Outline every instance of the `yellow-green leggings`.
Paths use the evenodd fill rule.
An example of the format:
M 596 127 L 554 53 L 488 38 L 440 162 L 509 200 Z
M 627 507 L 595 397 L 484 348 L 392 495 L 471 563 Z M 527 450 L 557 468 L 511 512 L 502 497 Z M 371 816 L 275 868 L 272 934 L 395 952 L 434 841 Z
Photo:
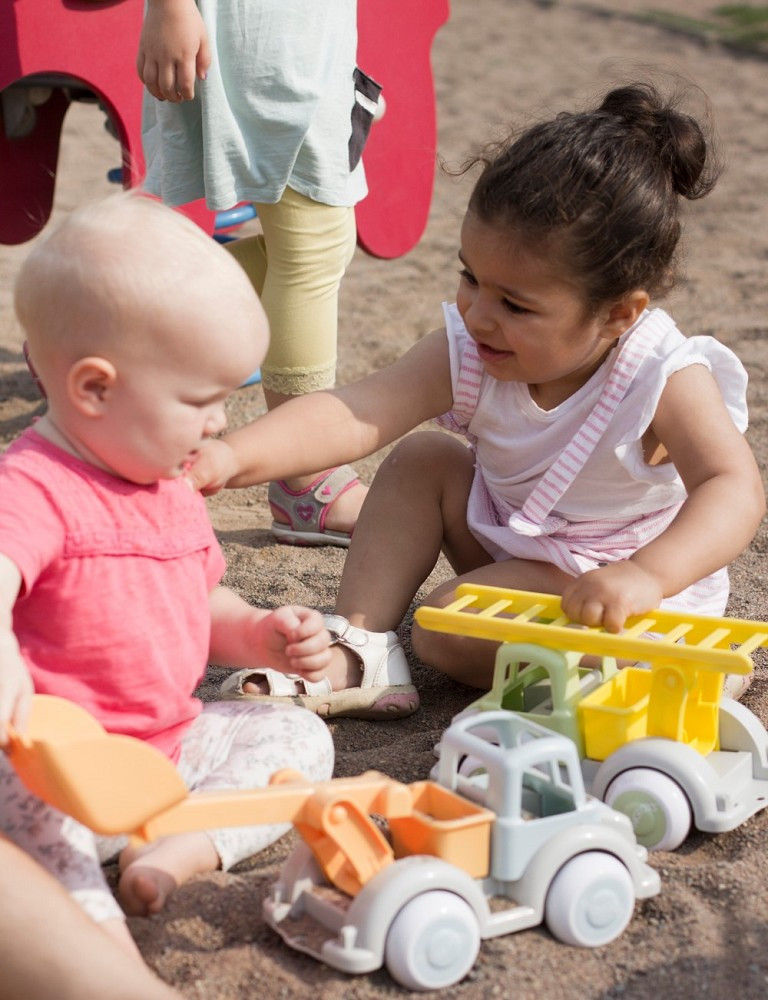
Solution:
M 261 368 L 262 383 L 265 388 L 281 395 L 296 395 L 333 386 L 335 381 L 337 350 L 338 296 L 341 279 L 354 253 L 356 242 L 354 208 L 324 205 L 287 188 L 277 204 L 255 204 L 264 234 L 235 240 L 224 245 L 243 267 L 260 297 L 270 324 L 271 335 L 269 351 Z

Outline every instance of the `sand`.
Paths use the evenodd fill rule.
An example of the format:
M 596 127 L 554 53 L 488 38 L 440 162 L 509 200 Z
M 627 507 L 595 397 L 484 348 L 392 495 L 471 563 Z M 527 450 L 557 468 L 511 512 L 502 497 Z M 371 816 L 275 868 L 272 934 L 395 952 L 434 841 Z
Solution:
M 641 0 L 602 0 L 598 3 L 534 3 L 527 0 L 454 0 L 451 19 L 438 35 L 432 52 L 439 113 L 439 155 L 453 166 L 505 125 L 589 102 L 608 85 L 635 72 L 681 73 L 703 87 L 711 100 L 729 167 L 715 191 L 689 213 L 682 280 L 665 305 L 688 334 L 713 334 L 737 352 L 750 372 L 750 440 L 763 470 L 768 468 L 768 351 L 765 346 L 768 242 L 767 130 L 764 114 L 766 65 L 760 53 L 743 54 L 637 18 Z M 728 834 L 694 834 L 677 853 L 653 856 L 662 878 L 662 894 L 639 905 L 627 931 L 617 942 L 595 951 L 567 948 L 539 929 L 484 942 L 476 966 L 465 981 L 443 994 L 460 999 L 514 996 L 520 1000 L 730 998 L 757 1000 L 768 995 L 768 812 Z M 351 979 L 286 948 L 261 919 L 261 902 L 294 840 L 292 835 L 234 872 L 197 878 L 177 891 L 162 916 L 129 921 L 146 961 L 186 997 L 215 1000 L 263 997 L 377 1000 L 401 992 L 384 971 Z M 339 380 L 347 383 L 391 361 L 421 335 L 440 324 L 440 302 L 454 296 L 458 229 L 469 186 L 438 171 L 432 208 L 424 237 L 410 254 L 393 262 L 373 259 L 359 251 L 344 282 L 341 301 Z M 341 549 L 293 549 L 272 543 L 263 486 L 215 497 L 209 507 L 229 562 L 228 582 L 253 603 L 269 607 L 288 600 L 331 610 L 344 558 Z M 332 724 L 340 774 L 351 775 L 374 767 L 404 781 L 425 778 L 433 761 L 432 747 L 451 718 L 474 694 L 414 663 L 413 673 L 422 695 L 422 710 L 405 721 L 374 724 L 344 719 Z M 95 106 L 74 105 L 69 114 L 58 177 L 56 216 L 111 190 L 105 172 L 118 163 L 118 150 Z M 0 435 L 3 443 L 13 438 L 42 407 L 20 359 L 21 336 L 10 314 L 11 282 L 28 246 L 0 248 Z M 768 620 L 763 584 L 767 538 L 764 526 L 732 570 L 731 615 Z M 768 723 L 768 676 L 764 654 L 758 653 L 756 679 L 744 702 Z M 240 391 L 230 405 L 231 424 L 243 423 L 264 409 L 259 386 Z M 706 0 L 668 0 L 673 12 L 694 15 L 710 13 Z M 380 455 L 359 464 L 362 476 L 370 481 Z M 219 675 L 213 670 L 202 695 L 210 697 Z M 432 582 L 446 578 L 447 566 L 438 564 Z

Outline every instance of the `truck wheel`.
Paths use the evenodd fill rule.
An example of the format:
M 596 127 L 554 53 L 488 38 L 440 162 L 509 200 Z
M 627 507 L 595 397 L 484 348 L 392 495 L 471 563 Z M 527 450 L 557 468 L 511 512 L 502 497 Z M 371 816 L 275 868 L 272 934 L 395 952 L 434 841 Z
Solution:
M 551 883 L 545 903 L 545 921 L 552 935 L 566 944 L 584 947 L 597 947 L 613 941 L 624 931 L 633 914 L 635 901 L 634 885 L 628 870 L 616 857 L 600 851 L 590 851 L 576 856 L 564 864 Z
M 385 965 L 393 979 L 405 987 L 414 990 L 428 990 L 444 988 L 459 982 L 473 966 L 479 950 L 480 936 L 477 918 L 467 902 L 454 893 L 442 890 L 433 890 L 425 892 L 406 903 L 398 913 L 390 926 L 385 945 Z
M 607 804 L 630 818 L 638 842 L 650 850 L 660 850 L 673 851 L 683 843 L 691 829 L 692 813 L 689 801 L 677 782 L 668 776 L 651 768 L 633 768 L 618 775 L 609 786 L 604 797 Z

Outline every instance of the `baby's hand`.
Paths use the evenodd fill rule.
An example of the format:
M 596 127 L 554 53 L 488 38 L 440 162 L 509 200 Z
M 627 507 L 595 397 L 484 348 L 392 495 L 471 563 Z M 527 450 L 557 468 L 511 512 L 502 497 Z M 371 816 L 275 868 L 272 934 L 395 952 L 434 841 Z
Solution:
M 270 661 L 270 666 L 287 673 L 298 673 L 312 680 L 319 679 L 330 664 L 331 658 L 330 650 L 331 640 L 320 612 L 303 607 L 290 605 L 278 608 L 261 621 L 262 641 Z
M 194 98 L 196 78 L 204 79 L 211 62 L 211 54 L 206 30 L 194 0 L 149 0 L 139 44 L 137 59 L 137 72 L 150 94 L 157 99 L 176 103 Z
M 6 746 L 8 741 L 8 722 L 19 732 L 25 732 L 33 691 L 32 679 L 20 653 L 14 636 L 0 637 L 0 747 Z
M 571 582 L 564 590 L 562 597 L 562 607 L 566 615 L 574 621 L 591 626 L 602 626 L 613 633 L 621 631 L 627 617 L 658 608 L 663 598 L 663 591 L 657 580 L 643 569 L 630 561 L 619 561 L 585 573 Z
M 239 470 L 234 452 L 223 439 L 209 439 L 202 445 L 194 461 L 184 473 L 184 477 L 193 490 L 199 490 L 204 495 L 212 495 L 222 489 L 226 484 Z

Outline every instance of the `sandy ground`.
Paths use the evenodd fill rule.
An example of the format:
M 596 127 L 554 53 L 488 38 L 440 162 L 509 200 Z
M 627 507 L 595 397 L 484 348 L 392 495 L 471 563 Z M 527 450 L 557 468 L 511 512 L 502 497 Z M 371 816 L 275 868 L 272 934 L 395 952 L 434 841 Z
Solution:
M 618 78 L 642 71 L 683 74 L 703 86 L 711 99 L 729 167 L 714 193 L 693 208 L 688 222 L 684 277 L 667 304 L 687 334 L 715 334 L 739 354 L 750 372 L 751 441 L 763 469 L 768 468 L 768 356 L 764 340 L 768 293 L 764 275 L 768 249 L 768 130 L 764 115 L 766 64 L 759 55 L 742 55 L 636 19 L 642 0 L 603 0 L 596 4 L 538 4 L 522 0 L 454 0 L 451 19 L 437 37 L 433 53 L 439 112 L 439 155 L 454 165 L 508 121 L 520 121 L 589 100 Z M 678 852 L 653 857 L 664 881 L 661 895 L 641 905 L 623 938 L 603 949 L 584 951 L 564 947 L 541 929 L 486 942 L 470 977 L 444 994 L 458 999 L 515 996 L 522 1000 L 725 997 L 755 1000 L 768 996 L 768 811 L 731 833 L 718 836 L 694 834 Z M 385 972 L 350 979 L 287 949 L 261 920 L 261 901 L 293 841 L 292 835 L 235 872 L 196 879 L 177 893 L 162 916 L 129 922 L 148 963 L 186 996 L 216 1000 L 252 997 L 384 998 L 400 992 Z M 339 381 L 350 381 L 388 362 L 440 321 L 440 302 L 454 295 L 458 228 L 468 186 L 439 172 L 425 238 L 406 258 L 385 262 L 358 253 L 342 289 Z M 229 561 L 228 581 L 251 602 L 269 607 L 290 600 L 331 610 L 344 556 L 338 549 L 299 550 L 275 545 L 270 538 L 264 487 L 215 497 L 210 509 Z M 333 724 L 340 775 L 376 768 L 404 781 L 425 778 L 433 760 L 431 751 L 443 728 L 473 694 L 413 663 L 424 706 L 414 717 L 395 723 L 375 724 L 346 720 Z M 59 174 L 56 215 L 111 189 L 104 176 L 119 157 L 96 108 L 77 104 L 70 112 Z M 28 247 L 0 248 L 0 438 L 7 443 L 41 407 L 20 359 L 21 337 L 10 314 L 10 288 Z M 767 539 L 765 527 L 733 568 L 732 615 L 768 620 L 763 583 Z M 756 655 L 757 677 L 745 703 L 768 723 L 768 675 L 763 654 Z M 238 424 L 260 413 L 263 404 L 259 387 L 240 391 L 231 404 L 231 423 Z M 692 14 L 708 12 L 707 0 L 668 0 L 673 11 Z M 370 479 L 381 455 L 360 464 L 361 474 Z M 213 671 L 203 694 L 210 696 L 218 679 Z M 446 567 L 438 564 L 434 580 L 445 578 Z

